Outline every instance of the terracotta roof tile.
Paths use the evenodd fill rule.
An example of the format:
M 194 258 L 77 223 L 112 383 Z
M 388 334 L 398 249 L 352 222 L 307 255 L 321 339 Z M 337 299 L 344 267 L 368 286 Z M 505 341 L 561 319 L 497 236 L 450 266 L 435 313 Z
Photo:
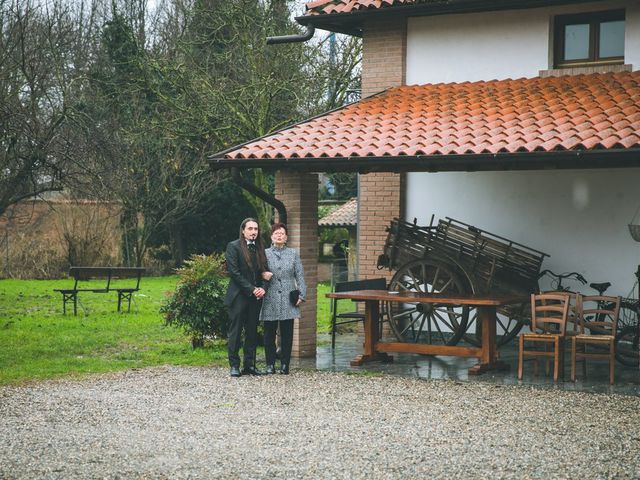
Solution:
M 539 152 L 574 149 L 640 148 L 640 72 L 617 73 L 450 84 L 435 84 L 397 87 L 324 115 L 298 124 L 226 152 L 223 158 L 313 158 L 405 156 L 511 152 Z
M 307 15 L 321 15 L 347 13 L 362 10 L 373 10 L 397 5 L 417 3 L 417 0 L 316 0 L 306 4 Z

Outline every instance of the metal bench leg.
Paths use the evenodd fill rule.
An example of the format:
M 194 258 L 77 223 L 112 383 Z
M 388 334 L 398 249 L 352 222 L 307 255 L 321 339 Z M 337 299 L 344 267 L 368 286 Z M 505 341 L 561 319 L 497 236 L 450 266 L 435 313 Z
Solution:
M 133 292 L 118 292 L 118 302 L 117 311 L 119 312 L 121 311 L 122 303 L 123 300 L 127 300 L 128 306 L 127 312 L 130 313 Z
M 63 305 L 63 312 L 66 313 L 66 302 L 70 302 L 73 301 L 73 312 L 74 316 L 77 316 L 77 310 L 78 305 L 82 308 L 86 316 L 87 310 L 82 304 L 76 293 L 74 294 L 70 294 L 66 297 L 65 301 L 65 305 Z
M 336 327 L 336 321 L 335 317 L 332 317 L 331 330 L 331 346 L 332 350 L 335 349 L 335 345 Z
M 76 297 L 77 293 L 69 293 L 61 292 L 62 293 L 63 307 L 63 315 L 66 315 L 66 306 L 67 302 L 69 302 L 73 301 L 74 303 L 74 316 L 76 313 L 76 307 L 75 309 L 76 301 Z

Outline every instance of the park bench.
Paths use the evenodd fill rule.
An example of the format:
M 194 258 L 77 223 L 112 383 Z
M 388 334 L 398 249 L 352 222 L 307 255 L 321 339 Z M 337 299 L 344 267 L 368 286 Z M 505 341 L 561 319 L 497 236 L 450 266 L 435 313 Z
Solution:
M 94 293 L 104 293 L 117 292 L 118 301 L 117 306 L 118 313 L 121 311 L 122 302 L 126 300 L 128 304 L 128 313 L 130 310 L 132 297 L 133 293 L 139 290 L 141 277 L 145 270 L 144 268 L 134 267 L 71 267 L 69 271 L 69 277 L 74 279 L 74 284 L 73 288 L 63 289 L 53 289 L 62 294 L 63 306 L 63 314 L 66 314 L 66 308 L 67 302 L 73 302 L 73 307 L 74 315 L 77 315 L 78 294 L 81 292 Z M 117 281 L 123 279 L 131 279 L 130 283 L 126 285 L 122 282 Z M 132 284 L 135 280 L 135 286 Z

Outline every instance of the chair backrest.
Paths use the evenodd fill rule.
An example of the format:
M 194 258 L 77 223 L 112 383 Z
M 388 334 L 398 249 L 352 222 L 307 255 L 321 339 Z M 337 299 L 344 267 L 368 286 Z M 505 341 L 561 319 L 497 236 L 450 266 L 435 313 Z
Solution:
M 565 335 L 570 302 L 570 295 L 566 293 L 542 293 L 531 295 L 531 328 L 534 332 L 539 331 L 545 333 L 549 333 Z
M 577 303 L 580 333 L 585 333 L 587 329 L 591 334 L 616 335 L 618 319 L 621 301 L 621 297 L 605 296 L 596 295 L 588 296 L 579 295 Z
M 582 295 L 576 292 L 561 290 L 553 290 L 551 291 L 545 291 L 540 293 L 551 294 L 564 294 L 569 295 L 569 308 L 568 312 L 566 332 L 568 335 L 572 335 L 580 333 L 579 318 L 578 296 Z
M 386 278 L 376 278 L 374 279 L 367 279 L 354 281 L 340 282 L 336 283 L 334 287 L 334 292 L 343 292 L 363 290 L 386 290 Z

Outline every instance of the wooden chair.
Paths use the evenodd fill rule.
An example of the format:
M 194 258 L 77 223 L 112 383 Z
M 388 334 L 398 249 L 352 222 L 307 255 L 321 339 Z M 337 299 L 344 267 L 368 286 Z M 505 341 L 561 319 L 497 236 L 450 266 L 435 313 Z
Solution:
M 561 347 L 563 357 L 565 351 L 571 347 L 571 338 L 576 335 L 580 334 L 579 324 L 578 303 L 578 298 L 581 294 L 575 292 L 563 290 L 553 290 L 551 291 L 545 291 L 540 293 L 551 294 L 549 293 L 558 294 L 565 294 L 569 296 L 569 306 L 564 341 Z M 545 374 L 549 376 L 550 370 L 549 366 L 552 360 L 550 357 L 545 364 Z
M 580 333 L 579 329 L 578 298 L 581 294 L 576 292 L 560 290 L 555 290 L 551 291 L 545 291 L 539 293 L 550 294 L 565 294 L 569 296 L 569 306 L 567 320 L 567 324 L 565 332 L 565 336 L 569 338 Z
M 335 337 L 337 330 L 337 326 L 339 325 L 362 321 L 364 320 L 364 313 L 356 310 L 354 311 L 338 313 L 338 301 L 347 301 L 344 299 L 332 299 L 331 308 L 332 317 L 331 324 L 332 349 L 335 348 Z M 387 290 L 386 278 L 377 278 L 375 279 L 370 279 L 342 282 L 337 282 L 334 287 L 333 292 L 344 292 L 362 290 Z M 381 321 L 380 326 L 381 329 Z
M 553 381 L 557 382 L 559 374 L 563 361 L 563 342 L 565 337 L 570 300 L 570 295 L 566 293 L 543 293 L 531 295 L 531 333 L 521 333 L 519 339 L 518 379 L 522 380 L 524 357 L 535 357 L 534 371 L 537 375 L 537 357 L 552 358 L 554 362 Z M 536 349 L 526 349 L 526 342 L 541 343 L 545 346 L 544 350 Z M 551 344 L 554 348 L 549 351 L 546 347 Z
M 608 360 L 609 364 L 610 385 L 614 383 L 615 349 L 615 338 L 617 330 L 617 324 L 621 301 L 621 297 L 593 295 L 595 296 L 578 296 L 579 333 L 571 338 L 571 380 L 576 381 L 576 359 L 583 359 L 583 375 L 586 375 L 586 359 Z M 595 350 L 587 351 L 590 344 Z

